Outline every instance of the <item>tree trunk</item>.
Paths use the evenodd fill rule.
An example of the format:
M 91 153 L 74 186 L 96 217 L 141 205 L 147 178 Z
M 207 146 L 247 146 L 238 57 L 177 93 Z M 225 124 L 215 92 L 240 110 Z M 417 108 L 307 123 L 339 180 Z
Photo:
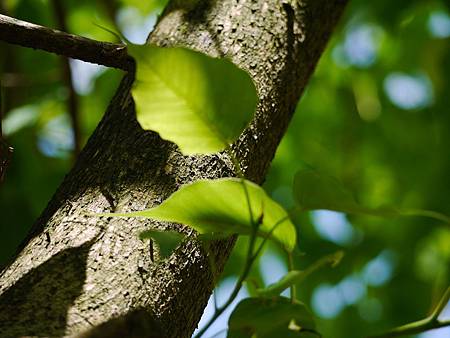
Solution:
M 166 260 L 156 263 L 151 262 L 148 242 L 138 240 L 138 232 L 151 227 L 170 228 L 192 234 L 188 228 L 174 224 L 164 224 L 136 218 L 96 218 L 89 213 L 120 211 L 125 212 L 139 210 L 157 205 L 182 185 L 200 178 L 216 178 L 233 174 L 229 161 L 224 154 L 208 156 L 182 156 L 175 145 L 161 139 L 156 133 L 142 130 L 136 121 L 134 107 L 130 92 L 134 76 L 130 72 L 123 79 L 102 120 L 79 157 L 75 166 L 67 176 L 35 225 L 14 260 L 2 273 L 0 280 L 0 337 L 28 336 L 139 337 L 189 337 L 195 329 L 214 285 L 208 261 L 196 240 L 188 241 Z M 277 146 L 287 127 L 298 100 L 343 9 L 346 0 L 283 1 L 279 0 L 224 0 L 220 1 L 200 1 L 192 8 L 182 8 L 183 1 L 175 1 L 168 6 L 148 41 L 163 46 L 183 45 L 216 56 L 225 56 L 250 73 L 257 86 L 260 100 L 254 120 L 233 147 L 248 178 L 261 184 Z M 235 241 L 231 239 L 215 243 L 213 249 L 217 267 L 221 270 Z

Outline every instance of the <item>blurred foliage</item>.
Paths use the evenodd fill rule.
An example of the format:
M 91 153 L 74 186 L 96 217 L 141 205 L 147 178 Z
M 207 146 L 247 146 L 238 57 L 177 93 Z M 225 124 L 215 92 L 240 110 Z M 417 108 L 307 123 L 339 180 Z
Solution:
M 363 206 L 375 208 L 385 204 L 410 209 L 427 209 L 450 215 L 450 115 L 448 111 L 450 92 L 450 5 L 448 1 L 423 0 L 375 1 L 352 0 L 301 100 L 287 134 L 278 150 L 265 185 L 271 196 L 288 209 L 293 206 L 292 183 L 296 170 L 309 166 L 338 178 Z M 305 268 L 324 255 L 343 249 L 347 253 L 337 268 L 324 268 L 301 282 L 298 296 L 317 315 L 317 327 L 324 337 L 341 338 L 361 337 L 421 318 L 429 312 L 450 280 L 450 227 L 436 220 L 418 217 L 384 219 L 327 212 L 296 213 L 295 222 L 300 234 L 298 245 L 302 254 L 294 259 L 297 270 Z M 0 73 L 3 104 L 3 127 L 6 139 L 14 148 L 13 158 L 0 189 L 0 265 L 5 264 L 42 210 L 73 163 L 70 121 L 66 115 L 67 90 L 61 82 L 58 56 L 0 43 Z M 132 42 L 143 42 L 165 1 L 142 1 L 130 0 L 110 1 L 66 0 L 65 5 L 69 32 L 107 41 L 116 41 L 116 37 L 94 24 L 110 27 L 117 26 Z M 104 112 L 122 76 L 122 72 L 73 62 L 75 87 L 79 95 L 83 144 L 87 140 Z M 0 11 L 14 17 L 52 27 L 57 27 L 50 0 L 0 0 Z M 277 248 L 271 246 L 259 261 L 259 268 L 252 271 L 252 280 L 261 287 L 282 277 L 278 272 L 287 270 Z M 223 275 L 229 277 L 240 272 L 246 248 L 244 240 L 239 243 Z

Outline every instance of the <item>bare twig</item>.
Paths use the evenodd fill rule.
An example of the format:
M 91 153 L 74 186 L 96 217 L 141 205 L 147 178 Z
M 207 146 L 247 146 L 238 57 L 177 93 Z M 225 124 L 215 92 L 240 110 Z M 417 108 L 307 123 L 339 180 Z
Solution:
M 80 153 L 81 147 L 80 118 L 79 120 L 79 105 L 77 93 L 75 91 L 73 84 L 72 72 L 70 66 L 68 57 L 63 56 L 61 57 L 62 75 L 62 80 L 68 91 L 68 95 L 67 106 L 71 121 L 74 138 L 74 159 Z M 65 16 L 66 18 L 64 7 L 61 0 L 53 0 L 52 2 L 58 26 L 62 31 L 68 31 Z
M 450 320 L 439 320 L 438 318 L 440 314 L 450 299 L 450 287 L 448 287 L 444 294 L 430 316 L 421 320 L 404 325 L 393 329 L 388 332 L 379 335 L 368 337 L 371 338 L 385 338 L 396 337 L 414 334 L 420 333 L 426 331 L 443 327 L 450 326 Z
M 128 71 L 133 69 L 134 64 L 133 60 L 127 53 L 126 46 L 122 44 L 117 44 L 106 42 L 102 42 L 52 29 L 16 19 L 0 14 L 0 39 L 9 43 L 31 48 L 38 49 L 72 58 Z

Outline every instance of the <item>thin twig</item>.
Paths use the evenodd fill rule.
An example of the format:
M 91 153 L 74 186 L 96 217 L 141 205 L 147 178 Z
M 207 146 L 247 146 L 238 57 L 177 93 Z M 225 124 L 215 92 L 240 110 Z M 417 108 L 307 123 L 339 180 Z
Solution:
M 415 334 L 423 332 L 434 329 L 450 326 L 450 320 L 444 320 L 440 321 L 438 318 L 440 314 L 449 301 L 450 299 L 450 287 L 448 287 L 438 304 L 430 316 L 421 320 L 404 325 L 393 329 L 387 332 L 382 334 L 369 337 L 370 338 L 386 338 L 403 336 L 408 335 Z
M 126 46 L 122 44 L 117 44 L 106 42 L 102 42 L 52 29 L 13 18 L 0 14 L 0 40 L 25 47 L 42 50 L 64 56 L 88 62 L 129 71 L 133 69 L 134 65 L 134 61 L 127 53 Z
M 69 114 L 71 121 L 74 138 L 74 158 L 76 158 L 80 152 L 81 148 L 81 133 L 80 129 L 79 106 L 78 97 L 73 85 L 73 80 L 72 73 L 69 62 L 68 58 L 64 56 L 61 56 L 62 76 L 64 85 L 65 85 L 68 91 L 68 96 L 67 105 Z M 66 16 L 64 6 L 61 0 L 53 0 L 52 2 L 56 18 L 58 24 L 58 28 L 64 31 L 68 31 L 66 23 Z
M 242 287 L 243 283 L 247 278 L 253 264 L 261 252 L 268 239 L 276 228 L 285 221 L 289 217 L 285 217 L 276 222 L 269 232 L 267 237 L 264 238 L 255 252 L 255 246 L 256 242 L 257 232 L 252 232 L 250 239 L 250 241 L 243 271 L 235 285 L 235 286 L 227 301 L 221 306 L 215 309 L 213 316 L 200 331 L 196 334 L 195 338 L 200 338 L 214 322 L 218 318 L 236 298 L 239 292 Z M 259 225 L 255 228 L 258 229 Z
M 195 338 L 200 338 L 209 328 L 215 321 L 228 307 L 235 299 L 239 293 L 242 286 L 250 271 L 252 264 L 252 259 L 256 235 L 256 233 L 251 236 L 245 264 L 243 271 L 235 285 L 234 289 L 225 303 L 217 308 L 216 309 L 213 315 L 210 319 L 205 325 L 195 336 Z
M 435 320 L 437 320 L 440 314 L 448 303 L 450 299 L 450 285 L 446 290 L 444 294 L 438 303 L 431 315 L 431 319 L 432 318 Z

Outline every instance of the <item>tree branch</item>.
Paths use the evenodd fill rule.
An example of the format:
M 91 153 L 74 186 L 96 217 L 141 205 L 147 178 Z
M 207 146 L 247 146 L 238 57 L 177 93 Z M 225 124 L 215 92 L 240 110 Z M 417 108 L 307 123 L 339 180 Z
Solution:
M 379 335 L 368 337 L 371 338 L 383 338 L 396 337 L 414 334 L 421 333 L 430 330 L 450 326 L 450 320 L 439 320 L 438 318 L 442 311 L 449 301 L 450 297 L 450 287 L 448 287 L 434 310 L 430 316 L 421 320 L 406 324 L 402 326 L 393 329 L 385 333 Z
M 0 39 L 9 43 L 35 49 L 40 49 L 45 51 L 88 62 L 129 71 L 133 68 L 133 59 L 127 54 L 126 45 L 102 42 L 52 29 L 16 19 L 0 14 Z

